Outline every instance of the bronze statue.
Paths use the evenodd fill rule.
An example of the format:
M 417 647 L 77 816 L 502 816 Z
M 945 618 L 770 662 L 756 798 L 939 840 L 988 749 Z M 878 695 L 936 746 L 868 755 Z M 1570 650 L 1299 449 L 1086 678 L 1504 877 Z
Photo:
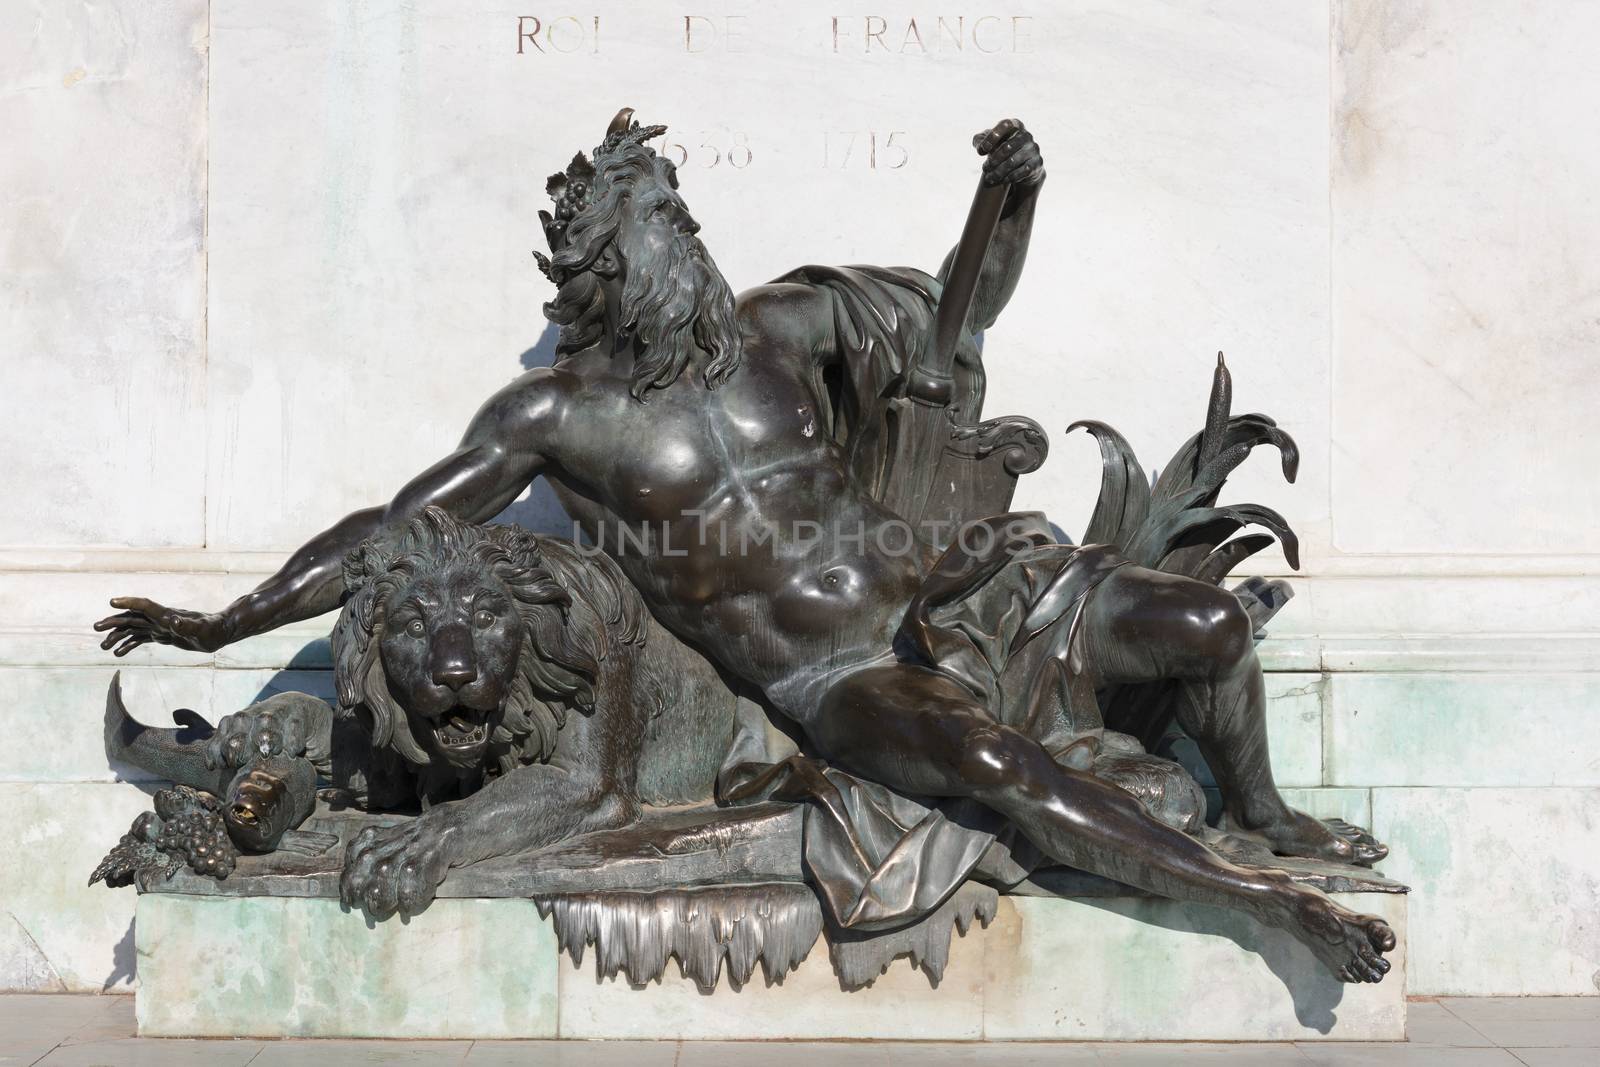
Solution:
M 632 823 L 641 807 L 710 803 L 721 762 L 736 742 L 738 699 L 707 660 L 659 627 L 611 558 L 509 526 L 466 526 L 434 506 L 395 532 L 365 542 L 345 563 L 346 600 L 332 634 L 339 712 L 305 694 L 283 693 L 221 720 L 215 731 L 197 722 L 172 731 L 141 726 L 128 715 L 114 682 L 107 704 L 107 755 L 230 801 L 219 810 L 237 847 L 269 852 L 308 817 L 319 779 L 338 800 L 372 812 L 422 810 L 420 817 L 362 831 L 350 850 L 341 887 L 346 900 L 379 918 L 423 909 L 450 868 Z
M 1096 423 L 1108 473 L 1086 546 L 1059 544 L 1039 516 L 1009 513 L 1010 480 L 1042 459 L 1042 436 L 1028 420 L 980 421 L 985 377 L 975 336 L 994 322 L 1010 297 L 1025 261 L 1044 165 L 1023 124 L 1010 119 L 973 138 L 985 174 L 965 234 L 937 277 L 911 269 L 807 267 L 735 296 L 701 242 L 672 165 L 645 143 L 665 128 L 639 126 L 624 110 L 596 149 L 550 180 L 556 211 L 542 214 L 551 254 L 539 262 L 558 289 L 545 314 L 561 327 L 555 366 L 530 372 L 485 402 L 457 450 L 407 484 L 389 504 L 352 513 L 296 552 L 276 575 L 217 614 L 173 609 L 140 597 L 112 600 L 119 612 L 95 624 L 119 657 L 149 640 L 206 651 L 339 606 L 344 560 L 370 538 L 390 537 L 433 505 L 469 524 L 491 519 L 543 474 L 590 541 L 611 556 L 658 622 L 803 733 L 805 753 L 730 777 L 725 801 L 802 797 L 833 817 L 847 838 L 860 824 L 838 814 L 837 791 L 859 787 L 887 804 L 933 797 L 950 818 L 926 866 L 931 886 L 1053 861 L 1178 899 L 1235 907 L 1294 933 L 1346 981 L 1380 981 L 1395 936 L 1379 918 L 1355 914 L 1277 870 L 1240 867 L 1185 830 L 1194 819 L 1178 805 L 1165 821 L 1108 775 L 1118 735 L 1146 736 L 1170 715 L 1198 742 L 1223 792 L 1229 827 L 1285 856 L 1370 865 L 1387 852 L 1363 830 L 1297 813 L 1280 798 L 1266 753 L 1263 683 L 1247 604 L 1215 583 L 1268 537 L 1227 538 L 1246 522 L 1265 525 L 1294 549 L 1286 524 L 1267 508 L 1215 506 L 1224 478 L 1258 442 L 1278 445 L 1292 477 L 1293 443 L 1262 416 L 1229 417 L 1226 370 L 1220 368 L 1207 423 L 1152 488 L 1120 439 Z M 829 859 L 819 846 L 819 885 L 839 923 L 874 929 L 909 917 L 880 912 L 871 855 Z M 450 715 L 432 755 L 483 743 L 482 705 L 418 691 L 416 705 Z M 465 692 L 480 682 L 432 661 L 428 686 Z M 968 479 L 934 479 L 947 464 Z

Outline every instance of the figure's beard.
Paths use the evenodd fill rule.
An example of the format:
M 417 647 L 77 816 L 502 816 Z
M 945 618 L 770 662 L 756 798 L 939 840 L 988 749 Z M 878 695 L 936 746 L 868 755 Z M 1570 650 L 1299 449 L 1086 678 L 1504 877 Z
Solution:
M 716 387 L 736 369 L 742 353 L 732 290 L 697 238 L 683 233 L 665 252 L 629 261 L 618 322 L 623 334 L 639 341 L 632 380 L 632 394 L 642 399 L 647 390 L 672 384 L 700 351 L 708 358 L 703 372 L 707 386 Z

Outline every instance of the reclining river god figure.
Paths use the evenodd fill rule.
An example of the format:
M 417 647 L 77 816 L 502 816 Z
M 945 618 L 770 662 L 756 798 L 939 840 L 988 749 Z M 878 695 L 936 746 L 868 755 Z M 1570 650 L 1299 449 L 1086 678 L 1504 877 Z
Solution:
M 1020 278 L 1045 169 L 1038 145 L 1021 123 L 1008 119 L 974 138 L 985 176 L 967 232 L 937 277 L 911 268 L 805 267 L 736 296 L 700 240 L 671 163 L 648 145 L 665 127 L 642 127 L 624 110 L 596 149 L 550 180 L 556 210 L 541 214 L 551 254 L 539 262 L 558 290 L 544 313 L 561 328 L 555 365 L 530 371 L 483 404 L 456 450 L 404 486 L 389 504 L 351 513 L 295 552 L 276 575 L 217 614 L 174 609 L 144 598 L 120 597 L 97 627 L 118 656 L 151 641 L 204 652 L 340 606 L 343 561 L 369 538 L 400 529 L 432 505 L 467 523 L 488 522 L 542 474 L 592 545 L 612 556 L 658 622 L 799 729 L 806 757 L 752 770 L 736 791 L 843 804 L 830 768 L 905 796 L 951 804 L 950 832 L 976 834 L 963 862 L 970 870 L 1001 822 L 1048 861 L 1091 872 L 1164 896 L 1241 910 L 1297 936 L 1344 981 L 1380 981 L 1395 935 L 1380 919 L 1353 913 L 1280 871 L 1238 866 L 1135 796 L 1092 770 L 1098 730 L 1148 734 L 1127 693 L 1154 694 L 1199 746 L 1220 785 L 1229 827 L 1282 855 L 1369 866 L 1387 853 L 1365 830 L 1292 810 L 1277 791 L 1266 747 L 1264 686 L 1247 605 L 1215 583 L 1268 537 L 1221 541 L 1248 521 L 1288 534 L 1267 508 L 1213 508 L 1222 480 L 1258 442 L 1278 444 L 1291 471 L 1292 443 L 1261 416 L 1228 417 L 1225 387 L 1205 430 L 1151 488 L 1109 429 L 1090 424 L 1107 456 L 1108 484 L 1085 545 L 1061 544 L 1037 514 L 942 511 L 931 475 L 951 441 L 1000 458 L 1027 420 L 978 423 L 985 381 L 976 336 L 996 321 Z M 836 919 L 871 926 L 873 907 L 861 897 L 832 901 Z M 438 659 L 430 681 L 445 695 L 475 680 Z M 472 605 L 459 604 L 456 627 L 473 626 Z M 1112 479 L 1113 458 L 1133 475 Z

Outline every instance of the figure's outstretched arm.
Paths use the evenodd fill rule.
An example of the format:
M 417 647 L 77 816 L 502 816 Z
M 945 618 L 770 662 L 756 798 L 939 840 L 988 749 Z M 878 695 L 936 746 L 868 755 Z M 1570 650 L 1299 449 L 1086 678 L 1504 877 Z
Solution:
M 217 614 L 170 608 L 142 597 L 117 597 L 110 604 L 120 612 L 94 623 L 95 631 L 108 632 L 101 646 L 120 656 L 149 641 L 205 652 L 296 621 L 312 618 L 337 607 L 343 592 L 343 559 L 365 539 L 411 519 L 429 505 L 437 505 L 464 521 L 480 522 L 491 518 L 514 500 L 543 467 L 548 426 L 560 404 L 560 387 L 552 370 L 535 369 L 491 398 L 477 413 L 457 450 L 408 483 L 387 506 L 367 508 L 350 514 L 297 550 L 276 574 Z
M 983 183 L 1008 186 L 1007 199 L 986 256 L 968 319 L 968 331 L 975 333 L 990 328 L 1009 301 L 1021 275 L 1029 245 L 1038 193 L 1045 176 L 1041 152 L 1033 137 L 1018 119 L 1007 119 L 973 137 L 974 148 L 984 157 Z M 956 250 L 952 249 L 938 272 L 941 283 L 947 276 Z

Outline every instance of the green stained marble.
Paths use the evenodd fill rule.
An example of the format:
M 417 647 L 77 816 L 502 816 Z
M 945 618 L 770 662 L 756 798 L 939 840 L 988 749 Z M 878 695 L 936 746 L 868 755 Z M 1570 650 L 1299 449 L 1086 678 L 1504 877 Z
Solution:
M 145 1036 L 378 1037 L 552 1037 L 556 1035 L 557 951 L 553 934 L 530 900 L 440 900 L 409 922 L 390 921 L 370 926 L 362 914 L 344 912 L 333 899 L 209 898 L 150 893 L 140 897 L 137 916 L 139 1032 Z
M 903 959 L 866 990 L 842 993 L 821 945 L 779 985 L 755 979 L 738 991 L 724 983 L 708 996 L 671 966 L 660 981 L 638 988 L 597 978 L 592 954 L 579 967 L 558 958 L 554 938 L 530 902 L 512 899 L 440 901 L 408 925 L 389 921 L 374 928 L 328 899 L 217 898 L 154 894 L 140 898 L 137 932 L 140 973 L 138 1025 L 146 1036 L 473 1037 L 798 1040 L 832 1038 L 950 1040 L 1400 1040 L 1405 1030 L 1405 948 L 1391 955 L 1395 969 L 1381 986 L 1341 987 L 1288 936 L 1216 909 L 1132 897 L 1085 900 L 1003 897 L 996 921 L 955 940 L 944 979 L 937 987 Z M 1390 893 L 1342 896 L 1346 905 L 1388 917 L 1405 945 L 1407 899 Z
M 1281 793 L 1286 802 L 1297 809 L 1319 818 L 1338 818 L 1363 827 L 1370 827 L 1372 819 L 1370 791 L 1365 789 L 1343 788 L 1282 788 Z
M 1373 789 L 1373 831 L 1393 849 L 1381 869 L 1412 886 L 1411 993 L 1425 995 L 1487 996 L 1515 989 L 1526 995 L 1593 995 L 1600 984 L 1600 793 L 1600 788 L 1398 789 Z
M 1595 759 L 1594 709 L 1600 705 L 1600 673 L 1524 674 L 1416 672 L 1333 675 L 1327 719 L 1327 785 L 1397 787 L 1600 787 L 1600 760 Z
M 1323 783 L 1323 695 L 1327 685 L 1325 676 L 1314 673 L 1280 673 L 1266 675 L 1268 741 L 1276 782 L 1283 787 L 1314 787 Z

